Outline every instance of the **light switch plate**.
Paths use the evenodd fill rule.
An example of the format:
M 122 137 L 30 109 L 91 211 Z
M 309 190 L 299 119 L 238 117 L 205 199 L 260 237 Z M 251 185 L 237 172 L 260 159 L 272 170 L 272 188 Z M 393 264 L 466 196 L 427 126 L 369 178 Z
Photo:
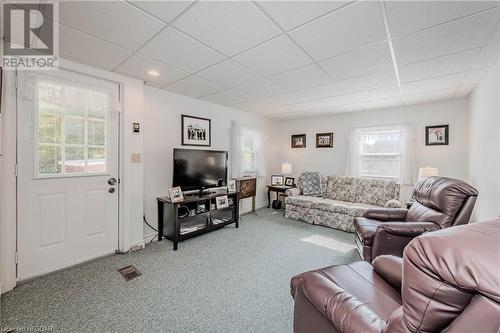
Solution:
M 136 163 L 140 163 L 141 161 L 141 153 L 137 152 L 131 154 L 131 162 Z

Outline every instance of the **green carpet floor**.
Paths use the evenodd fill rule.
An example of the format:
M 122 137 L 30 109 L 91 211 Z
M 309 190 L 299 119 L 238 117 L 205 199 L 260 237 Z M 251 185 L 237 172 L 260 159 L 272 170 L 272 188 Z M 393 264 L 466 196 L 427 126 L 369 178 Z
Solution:
M 292 276 L 301 272 L 329 265 L 347 263 L 360 259 L 355 249 L 346 251 L 341 245 L 338 250 L 299 240 L 308 237 L 319 238 L 323 241 L 333 239 L 334 244 L 354 244 L 353 234 L 286 219 L 282 213 L 268 209 L 257 210 L 258 215 L 250 214 L 243 216 L 239 230 L 230 225 L 218 231 L 180 243 L 178 251 L 174 252 L 170 241 L 154 242 L 144 250 L 124 255 L 115 255 L 103 258 L 42 277 L 20 285 L 12 291 L 1 296 L 1 328 L 16 327 L 21 332 L 27 327 L 51 326 L 54 332 L 256 332 L 262 333 L 279 332 L 292 332 L 293 302 L 289 292 L 289 281 Z M 116 270 L 130 264 L 138 268 L 144 275 L 127 282 Z

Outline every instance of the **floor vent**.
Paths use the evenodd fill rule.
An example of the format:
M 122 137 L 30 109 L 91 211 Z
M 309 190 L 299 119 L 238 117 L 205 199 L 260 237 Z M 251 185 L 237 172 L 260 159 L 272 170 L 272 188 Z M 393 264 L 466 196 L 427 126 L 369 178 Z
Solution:
M 118 270 L 118 271 L 124 278 L 127 281 L 131 280 L 138 277 L 142 275 L 133 265 L 129 265 Z

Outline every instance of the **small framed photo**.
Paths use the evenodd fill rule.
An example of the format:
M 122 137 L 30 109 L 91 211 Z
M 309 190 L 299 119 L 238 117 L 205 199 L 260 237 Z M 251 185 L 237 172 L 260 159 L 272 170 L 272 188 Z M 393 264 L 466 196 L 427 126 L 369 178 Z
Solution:
M 306 134 L 299 134 L 297 135 L 292 135 L 291 138 L 291 147 L 294 148 L 306 148 Z
M 284 177 L 281 175 L 272 175 L 271 178 L 271 185 L 274 186 L 282 186 L 284 183 Z
M 294 178 L 290 177 L 286 177 L 285 181 L 285 185 L 288 186 L 294 186 Z
M 232 193 L 236 192 L 236 181 L 234 180 L 228 180 L 228 186 L 227 184 L 228 192 L 228 193 Z
M 216 207 L 217 209 L 224 208 L 229 206 L 228 197 L 227 195 L 223 195 L 225 196 L 220 196 L 216 197 Z
M 174 203 L 182 202 L 184 200 L 183 193 L 180 187 L 169 188 L 169 194 L 171 202 Z
M 333 132 L 329 133 L 317 133 L 316 136 L 316 148 L 329 148 L 333 147 Z
M 439 125 L 435 126 L 426 126 L 425 131 L 425 141 L 426 146 L 445 145 L 449 145 L 449 125 Z
M 183 146 L 211 146 L 211 119 L 197 117 L 186 115 L 181 115 L 181 136 L 182 142 L 181 142 Z

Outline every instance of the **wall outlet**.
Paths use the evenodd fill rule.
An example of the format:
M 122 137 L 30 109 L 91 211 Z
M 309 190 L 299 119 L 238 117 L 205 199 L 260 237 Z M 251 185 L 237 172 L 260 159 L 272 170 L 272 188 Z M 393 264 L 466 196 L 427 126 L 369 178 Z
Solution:
M 141 161 L 141 153 L 137 152 L 135 152 L 131 154 L 131 162 L 136 163 L 140 163 Z

